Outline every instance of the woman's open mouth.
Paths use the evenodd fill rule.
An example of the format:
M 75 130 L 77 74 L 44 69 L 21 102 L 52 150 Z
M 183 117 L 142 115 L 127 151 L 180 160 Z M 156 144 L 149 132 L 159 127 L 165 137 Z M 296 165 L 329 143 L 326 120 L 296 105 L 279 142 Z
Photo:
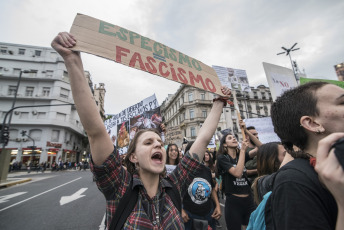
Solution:
M 162 163 L 162 157 L 163 159 L 162 154 L 163 153 L 157 152 L 153 154 L 151 158 L 155 163 Z

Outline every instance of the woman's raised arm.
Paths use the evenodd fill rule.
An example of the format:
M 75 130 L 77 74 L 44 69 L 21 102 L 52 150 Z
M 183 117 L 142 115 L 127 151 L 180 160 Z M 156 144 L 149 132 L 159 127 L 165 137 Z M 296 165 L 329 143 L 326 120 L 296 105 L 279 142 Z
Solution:
M 107 133 L 89 86 L 86 81 L 82 61 L 79 52 L 72 51 L 68 48 L 72 48 L 76 43 L 76 39 L 70 34 L 66 32 L 60 32 L 54 39 L 50 45 L 63 57 L 70 79 L 70 81 L 74 102 L 84 128 L 87 133 L 90 143 L 93 162 L 97 165 L 101 165 L 112 152 L 114 148 L 112 143 Z

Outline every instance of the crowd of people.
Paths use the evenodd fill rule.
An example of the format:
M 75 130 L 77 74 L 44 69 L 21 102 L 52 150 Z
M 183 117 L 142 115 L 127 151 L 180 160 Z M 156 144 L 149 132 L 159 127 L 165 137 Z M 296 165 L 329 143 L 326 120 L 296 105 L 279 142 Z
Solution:
M 44 172 L 48 169 L 52 170 L 51 171 L 74 170 L 85 170 L 89 168 L 89 164 L 86 160 L 78 162 L 74 162 L 66 161 L 64 162 L 61 160 L 57 162 L 53 162 L 51 165 L 49 162 L 40 162 L 42 163 L 30 161 L 26 162 L 26 164 L 22 164 L 22 162 L 14 161 L 10 163 L 9 172 L 13 172 L 23 170 L 27 170 L 28 174 L 32 171 L 45 173 Z
M 222 87 L 223 96 L 214 99 L 212 108 L 194 142 L 189 142 L 182 157 L 177 145 L 169 144 L 166 150 L 158 131 L 154 129 L 139 130 L 130 143 L 126 157 L 122 160 L 108 135 L 84 77 L 84 72 L 80 53 L 69 50 L 77 41 L 71 34 L 64 32 L 57 34 L 51 45 L 63 58 L 69 74 L 74 99 L 80 118 L 89 138 L 92 153 L 91 168 L 99 190 L 104 194 L 106 201 L 106 229 L 216 229 L 216 221 L 224 214 L 227 229 L 335 229 L 339 230 L 344 228 L 344 171 L 334 152 L 331 147 L 339 138 L 344 137 L 344 90 L 338 86 L 321 82 L 311 82 L 286 92 L 273 103 L 271 113 L 274 129 L 282 143 L 270 143 L 262 144 L 254 127 L 247 127 L 241 120 L 240 124 L 245 136 L 240 145 L 235 133 L 227 133 L 221 139 L 217 154 L 207 153 L 206 148 L 216 129 L 223 109 L 231 92 L 228 88 Z M 221 190 L 225 195 L 225 213 L 221 212 L 218 198 Z M 173 170 L 166 172 L 167 166 Z

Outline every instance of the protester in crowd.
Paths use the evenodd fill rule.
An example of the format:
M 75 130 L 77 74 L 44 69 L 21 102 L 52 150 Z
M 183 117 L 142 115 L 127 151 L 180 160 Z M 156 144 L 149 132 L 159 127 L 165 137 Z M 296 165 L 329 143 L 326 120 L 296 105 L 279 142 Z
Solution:
M 208 152 L 206 150 L 203 160 L 204 168 L 196 174 L 194 179 L 188 188 L 188 192 L 184 196 L 183 200 L 183 204 L 182 215 L 185 227 L 185 230 L 191 230 L 196 228 L 197 223 L 195 222 L 202 220 L 209 226 L 214 230 L 216 229 L 216 224 L 215 220 L 219 219 L 221 215 L 220 203 L 219 203 L 215 188 L 215 184 L 213 178 L 215 178 L 215 175 L 213 175 L 210 167 L 214 168 Z M 186 147 L 185 151 L 187 152 L 191 148 L 194 143 L 193 141 L 190 141 Z
M 262 201 L 264 195 L 268 192 L 272 190 L 272 182 L 275 176 L 275 172 L 279 169 L 281 164 L 284 159 L 286 152 L 285 148 L 283 146 L 280 142 L 271 142 L 262 145 L 258 148 L 257 155 L 257 168 L 258 176 L 252 185 L 254 195 L 254 199 L 257 205 Z
M 249 155 L 246 151 L 248 144 L 248 140 L 244 140 L 241 145 L 241 149 L 238 148 L 239 144 L 234 135 L 227 133 L 221 139 L 217 157 L 217 165 L 218 171 L 222 176 L 222 189 L 224 189 L 226 197 L 225 208 L 225 217 L 227 228 L 232 230 L 241 230 L 242 226 L 246 228 L 251 213 L 256 207 L 254 203 L 250 185 L 246 174 L 246 170 L 244 164 L 250 159 Z
M 271 198 L 271 207 L 272 217 L 271 222 L 266 223 L 269 228 L 273 227 L 276 229 L 299 229 L 301 225 L 303 229 L 334 229 L 337 215 L 337 205 L 332 195 L 320 182 L 314 169 L 315 159 L 317 155 L 318 141 L 334 132 L 344 132 L 344 89 L 334 85 L 324 82 L 310 82 L 285 92 L 272 105 L 271 112 L 271 116 L 275 131 L 280 138 L 285 148 L 295 159 L 291 161 L 280 169 L 287 168 L 277 174 L 273 186 Z M 294 145 L 300 150 L 294 151 Z
M 318 174 L 320 178 L 322 183 L 326 185 L 327 189 L 331 192 L 335 199 L 337 203 L 338 209 L 338 213 L 336 226 L 336 230 L 344 230 L 344 169 L 342 164 L 338 160 L 338 159 L 334 153 L 334 149 L 331 149 L 331 147 L 335 141 L 336 141 L 340 138 L 344 138 L 344 133 L 333 133 L 323 139 L 319 141 L 318 146 L 315 169 Z M 344 154 L 344 143 L 342 143 L 341 148 L 337 147 L 335 151 L 340 151 L 339 154 Z
M 168 180 L 162 179 L 166 158 L 166 153 L 158 131 L 151 129 L 138 131 L 129 146 L 126 159 L 127 171 L 122 167 L 119 156 L 112 143 L 107 133 L 84 76 L 84 72 L 79 52 L 74 52 L 68 49 L 76 44 L 75 38 L 67 32 L 57 34 L 51 45 L 64 59 L 70 78 L 71 87 L 75 104 L 84 128 L 88 135 L 92 156 L 92 162 L 91 167 L 99 188 L 107 199 L 106 226 L 109 228 L 116 209 L 127 190 L 132 180 L 134 189 L 138 185 L 139 193 L 137 204 L 123 225 L 123 229 L 183 229 L 183 224 L 180 212 L 165 191 L 167 183 L 171 182 L 170 186 L 175 186 L 181 198 L 187 191 L 185 190 L 192 181 L 193 175 L 203 168 L 200 161 L 203 157 L 207 146 L 218 124 L 226 99 L 220 97 L 214 101 L 212 109 L 199 132 L 194 144 L 173 172 L 168 176 Z M 221 89 L 224 95 L 230 95 L 230 90 L 225 87 Z
M 180 153 L 177 145 L 175 144 L 169 144 L 167 148 L 166 157 L 166 164 L 171 165 L 177 165 L 179 163 L 180 159 Z
M 244 129 L 245 133 L 247 137 L 246 137 L 249 141 L 248 147 L 247 147 L 246 151 L 250 156 L 253 159 L 248 160 L 245 164 L 245 166 L 247 170 L 247 175 L 251 183 L 256 179 L 258 175 L 257 170 L 257 159 L 256 154 L 257 156 L 258 147 L 262 145 L 262 144 L 259 140 L 258 133 L 255 128 L 254 126 L 250 126 Z

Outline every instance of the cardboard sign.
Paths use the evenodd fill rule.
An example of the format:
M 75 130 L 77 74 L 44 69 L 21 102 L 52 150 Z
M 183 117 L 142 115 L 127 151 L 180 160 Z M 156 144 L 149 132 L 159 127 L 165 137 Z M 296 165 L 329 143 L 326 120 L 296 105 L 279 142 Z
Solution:
M 196 87 L 216 94 L 223 95 L 221 91 L 221 84 L 214 69 L 197 60 L 182 53 L 153 40 L 121 27 L 78 13 L 74 20 L 70 33 L 76 37 L 77 45 L 71 50 L 81 51 L 103 57 L 128 66 L 184 84 Z

